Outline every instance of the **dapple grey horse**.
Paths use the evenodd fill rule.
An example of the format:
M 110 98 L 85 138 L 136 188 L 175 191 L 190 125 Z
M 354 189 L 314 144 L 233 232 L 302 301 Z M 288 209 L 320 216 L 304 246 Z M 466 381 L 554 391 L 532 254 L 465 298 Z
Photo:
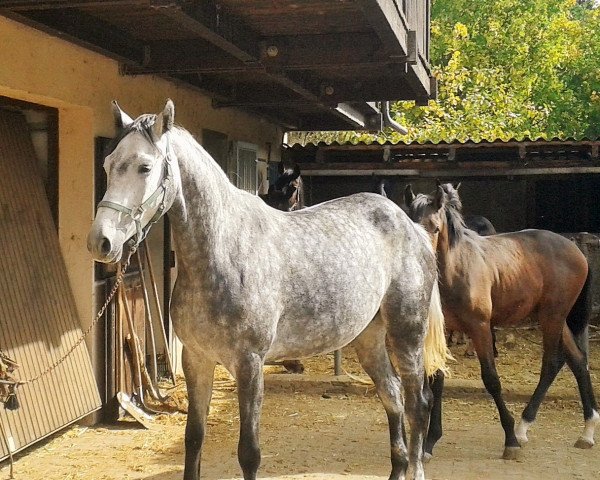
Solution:
M 426 232 L 410 220 L 394 203 L 375 194 L 358 194 L 294 212 L 280 212 L 269 207 L 259 198 L 234 187 L 217 164 L 186 130 L 174 125 L 174 104 L 169 100 L 160 114 L 145 114 L 133 120 L 114 103 L 113 107 L 119 131 L 113 150 L 104 161 L 109 184 L 88 236 L 88 247 L 96 261 L 117 263 L 128 249 L 128 241 L 139 242 L 153 222 L 168 209 L 176 248 L 179 269 L 170 307 L 174 329 L 184 346 L 183 363 L 189 398 L 189 410 L 185 435 L 185 480 L 199 479 L 200 458 L 216 363 L 221 363 L 237 380 L 240 415 L 238 456 L 245 480 L 255 479 L 260 462 L 259 419 L 263 395 L 263 365 L 266 360 L 295 359 L 331 351 L 353 342 L 363 367 L 372 378 L 388 415 L 391 444 L 392 480 L 405 478 L 408 470 L 416 479 L 423 480 L 422 447 L 428 424 L 431 392 L 424 378 L 439 368 L 444 368 L 447 353 L 437 280 L 436 259 Z M 404 412 L 411 427 L 408 447 L 405 443 L 403 429 Z

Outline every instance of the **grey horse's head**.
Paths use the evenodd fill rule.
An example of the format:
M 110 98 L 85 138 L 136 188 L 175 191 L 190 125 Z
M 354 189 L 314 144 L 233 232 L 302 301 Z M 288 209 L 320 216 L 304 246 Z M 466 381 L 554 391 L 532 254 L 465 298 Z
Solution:
M 107 191 L 99 204 L 96 216 L 88 235 L 88 249 L 96 261 L 107 263 L 117 262 L 121 259 L 126 242 L 133 238 L 136 244 L 140 242 L 151 224 L 170 208 L 176 195 L 177 186 L 175 180 L 178 166 L 176 161 L 172 161 L 168 136 L 168 132 L 173 128 L 174 114 L 173 102 L 168 99 L 162 113 L 142 115 L 134 120 L 121 109 L 116 102 L 113 102 L 113 111 L 118 132 L 111 152 L 105 157 L 104 166 L 107 177 Z

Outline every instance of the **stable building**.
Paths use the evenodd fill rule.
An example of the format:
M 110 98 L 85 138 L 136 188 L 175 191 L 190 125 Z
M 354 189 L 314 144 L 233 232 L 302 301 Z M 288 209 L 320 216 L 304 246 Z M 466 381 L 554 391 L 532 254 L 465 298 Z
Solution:
M 115 134 L 110 104 L 115 98 L 130 115 L 159 111 L 168 97 L 174 100 L 178 122 L 197 137 L 238 187 L 256 193 L 266 190 L 272 165 L 280 160 L 284 132 L 291 130 L 377 130 L 389 123 L 389 100 L 415 100 L 422 104 L 435 97 L 436 84 L 429 69 L 429 3 L 415 0 L 275 1 L 119 0 L 115 1 L 9 0 L 0 4 L 0 243 L 3 247 L 1 282 L 0 352 L 19 363 L 12 376 L 33 381 L 18 387 L 19 410 L 0 409 L 4 440 L 0 441 L 0 460 L 71 423 L 84 418 L 91 422 L 114 413 L 117 392 L 132 393 L 134 382 L 123 342 L 129 331 L 122 305 L 113 300 L 102 317 L 95 318 L 115 280 L 115 268 L 92 263 L 85 239 L 104 188 L 103 158 L 105 146 Z M 171 286 L 176 274 L 176 254 L 172 252 L 168 219 L 154 226 L 146 244 L 155 270 L 152 280 L 158 302 L 149 309 L 140 276 L 134 267 L 126 278 L 126 295 L 135 330 L 145 354 L 158 358 L 155 374 L 164 374 L 167 351 L 177 371 L 177 347 L 167 313 Z M 151 325 L 156 333 L 164 328 L 164 339 L 150 335 Z

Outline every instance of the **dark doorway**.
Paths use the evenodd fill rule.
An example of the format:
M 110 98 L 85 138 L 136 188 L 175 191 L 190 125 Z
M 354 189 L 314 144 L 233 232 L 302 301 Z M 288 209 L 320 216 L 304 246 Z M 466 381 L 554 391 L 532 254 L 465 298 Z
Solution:
M 600 232 L 600 208 L 598 208 L 598 201 L 600 189 L 600 175 L 589 175 L 571 175 L 561 178 L 538 179 L 535 184 L 535 228 L 545 229 L 557 232 Z

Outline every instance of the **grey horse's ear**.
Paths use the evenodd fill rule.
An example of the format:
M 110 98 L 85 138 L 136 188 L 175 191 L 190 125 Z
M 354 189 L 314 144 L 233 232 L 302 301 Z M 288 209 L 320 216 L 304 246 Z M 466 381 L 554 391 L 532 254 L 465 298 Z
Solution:
M 152 128 L 154 135 L 156 139 L 160 139 L 164 133 L 171 130 L 174 124 L 174 105 L 172 99 L 167 99 L 165 106 L 162 112 L 157 115 L 156 121 Z
M 116 100 L 112 100 L 112 109 L 115 120 L 115 124 L 118 129 L 123 129 L 130 125 L 134 121 L 131 117 L 121 109 Z
M 404 194 L 404 198 L 406 206 L 410 207 L 415 198 L 415 194 L 413 192 L 411 184 L 408 184 L 405 188 Z
M 437 178 L 436 179 L 436 186 L 438 187 L 442 186 L 442 182 Z
M 438 186 L 435 193 L 433 201 L 433 206 L 435 207 L 436 211 L 439 210 L 445 205 L 447 196 L 445 191 L 442 185 L 438 185 Z
M 457 186 L 454 188 L 457 190 L 458 192 L 458 190 L 462 184 L 462 182 L 459 182 Z

